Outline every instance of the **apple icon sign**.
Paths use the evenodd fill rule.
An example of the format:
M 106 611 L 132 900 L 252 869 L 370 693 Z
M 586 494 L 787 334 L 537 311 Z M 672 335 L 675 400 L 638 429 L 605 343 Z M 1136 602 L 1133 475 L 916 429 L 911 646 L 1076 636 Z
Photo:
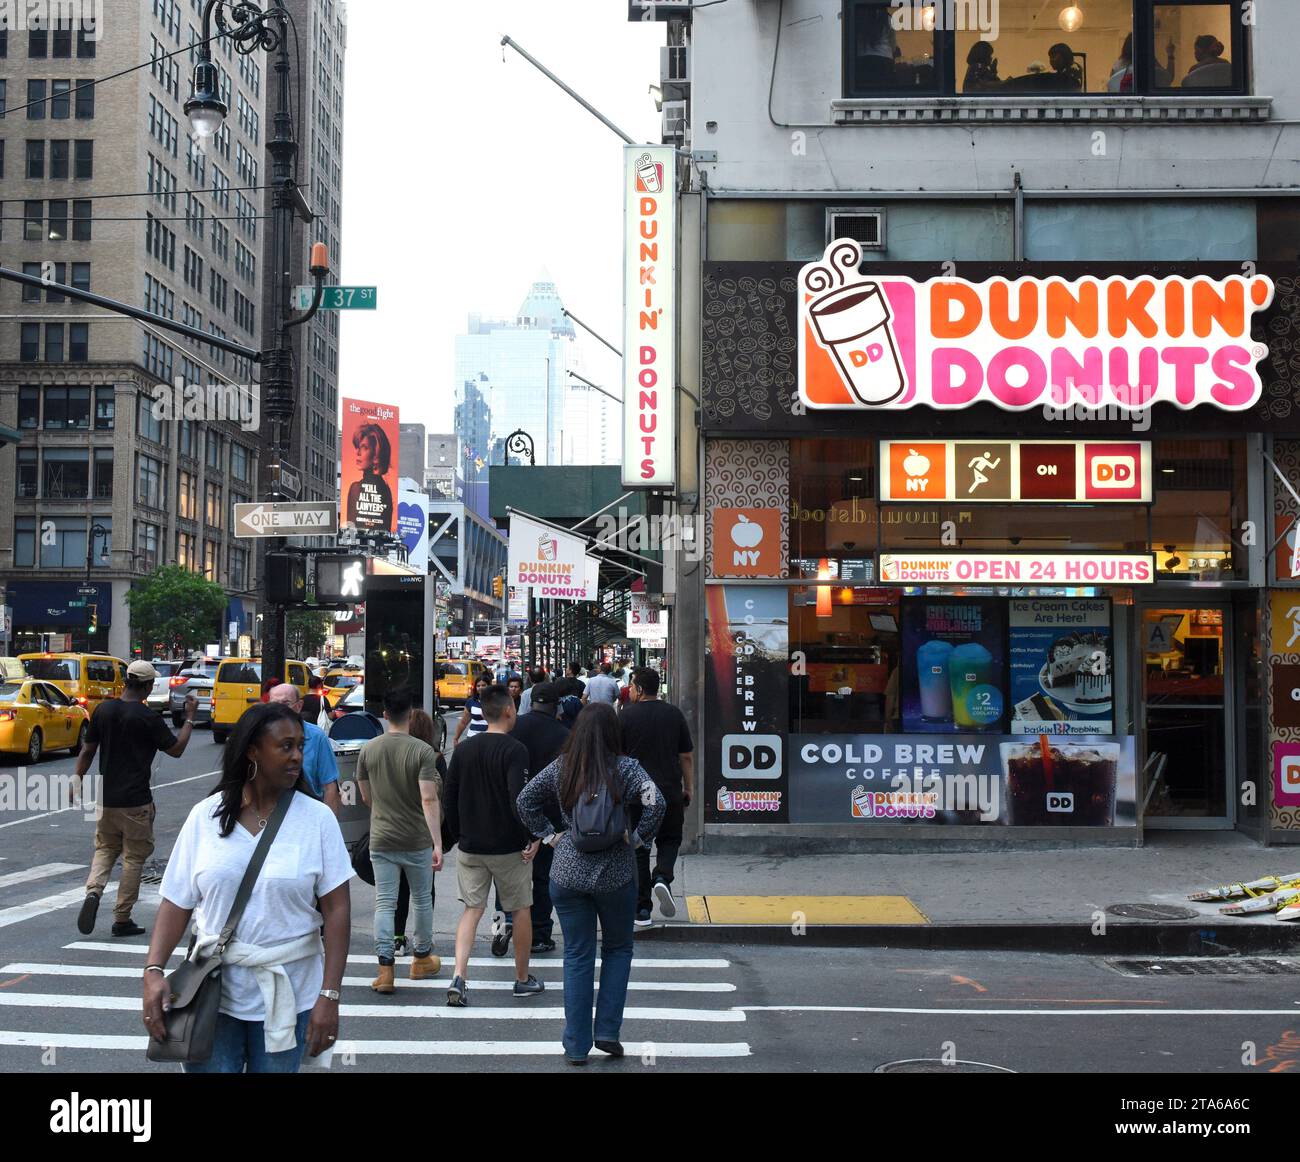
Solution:
M 742 548 L 753 548 L 760 544 L 765 534 L 762 526 L 751 521 L 744 514 L 739 514 L 737 522 L 731 530 L 731 537 L 735 545 Z
M 923 477 L 929 472 L 931 464 L 929 458 L 913 449 L 909 449 L 909 455 L 903 460 L 903 467 L 909 477 Z

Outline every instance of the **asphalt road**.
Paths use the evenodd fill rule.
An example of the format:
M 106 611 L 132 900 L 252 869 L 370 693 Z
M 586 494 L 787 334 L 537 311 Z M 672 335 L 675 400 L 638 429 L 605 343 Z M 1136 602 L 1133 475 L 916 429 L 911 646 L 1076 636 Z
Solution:
M 621 1063 L 601 1062 L 600 1070 L 869 1072 L 892 1061 L 917 1059 L 979 1063 L 1019 1072 L 1243 1075 L 1300 1071 L 1300 1008 L 1294 976 L 1126 976 L 1106 959 L 1038 954 L 959 953 L 654 943 L 637 956 L 623 1037 L 630 1056 Z M 138 983 L 148 938 L 114 941 L 108 934 L 112 900 L 106 897 L 96 934 L 84 939 L 74 928 L 94 830 L 79 810 L 50 813 L 49 805 L 0 811 L 0 1074 L 44 1070 L 102 1072 L 162 1069 L 144 1061 Z M 352 956 L 345 981 L 338 1069 L 370 1072 L 563 1070 L 559 1052 L 562 1006 L 560 952 L 534 959 L 534 970 L 549 988 L 541 997 L 518 1002 L 509 994 L 510 966 L 489 956 L 486 924 L 471 969 L 471 1007 L 452 1011 L 443 1004 L 446 976 L 381 999 L 371 992 L 370 888 L 354 892 Z M 164 859 L 190 806 L 212 790 L 221 752 L 200 729 L 182 760 L 162 759 L 155 777 L 157 856 Z M 72 760 L 59 757 L 35 768 L 41 782 L 71 773 Z M 157 904 L 156 887 L 146 884 L 135 919 L 149 927 Z M 16 780 L 22 769 L 13 763 L 0 766 L 0 779 Z M 447 948 L 446 929 L 439 925 L 438 947 Z

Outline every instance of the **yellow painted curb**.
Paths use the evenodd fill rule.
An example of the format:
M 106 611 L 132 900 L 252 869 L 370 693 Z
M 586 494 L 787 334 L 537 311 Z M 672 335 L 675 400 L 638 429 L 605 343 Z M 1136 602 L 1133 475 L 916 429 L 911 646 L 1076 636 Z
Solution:
M 930 920 L 905 896 L 688 896 L 688 915 L 692 923 L 733 924 L 765 924 L 787 926 L 796 923 L 839 925 L 926 925 Z

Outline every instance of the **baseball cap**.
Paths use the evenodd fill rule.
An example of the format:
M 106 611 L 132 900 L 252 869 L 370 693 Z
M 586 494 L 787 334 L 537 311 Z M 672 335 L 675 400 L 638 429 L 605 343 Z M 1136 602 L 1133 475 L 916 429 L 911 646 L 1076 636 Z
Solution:
M 535 705 L 541 704 L 550 705 L 557 705 L 559 700 L 555 682 L 546 681 L 538 683 L 531 687 L 531 695 L 530 704 Z
M 156 669 L 148 661 L 138 660 L 129 664 L 127 668 L 127 674 L 129 678 L 139 681 L 154 681 L 158 676 Z

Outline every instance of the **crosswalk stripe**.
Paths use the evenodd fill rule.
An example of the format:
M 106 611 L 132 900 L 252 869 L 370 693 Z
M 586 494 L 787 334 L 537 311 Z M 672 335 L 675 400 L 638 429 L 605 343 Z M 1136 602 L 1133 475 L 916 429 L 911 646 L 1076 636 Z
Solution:
M 390 1004 L 341 1004 L 340 1015 L 346 1017 L 403 1017 L 424 1019 L 531 1020 L 564 1020 L 563 1007 L 531 1007 L 524 1005 L 506 1008 L 486 1008 L 475 1006 L 454 1009 L 447 1006 Z M 142 1001 L 137 997 L 93 995 L 6 992 L 0 994 L 0 1007 L 68 1009 L 90 1009 L 100 1011 L 139 1011 Z M 682 1008 L 648 1007 L 625 1009 L 624 1020 L 677 1021 L 712 1023 L 742 1023 L 746 1021 L 745 1013 L 737 1008 L 718 1010 Z
M 563 1052 L 561 1042 L 501 1041 L 349 1041 L 336 1044 L 335 1057 L 351 1052 L 358 1056 L 557 1056 Z M 0 1031 L 0 1046 L 79 1049 L 126 1050 L 143 1053 L 147 1046 L 147 1036 L 99 1035 Z M 650 1053 L 655 1058 L 735 1058 L 752 1056 L 749 1043 L 677 1043 L 647 1042 L 640 1045 L 626 1041 L 625 1049 L 629 1057 L 638 1058 Z
M 633 957 L 632 968 L 647 968 L 668 970 L 723 969 L 731 967 L 730 960 L 713 958 L 683 959 L 677 958 Z M 148 945 L 86 941 L 76 941 L 63 946 L 68 950 L 148 954 Z M 512 963 L 512 958 L 480 957 L 470 957 L 469 967 L 487 967 Z M 549 967 L 562 968 L 562 959 L 549 960 L 534 960 L 529 964 L 532 969 Z M 349 963 L 376 964 L 374 955 L 352 954 L 347 957 Z M 602 961 L 598 956 L 595 963 L 598 967 Z M 181 955 L 183 951 L 179 950 L 172 955 Z M 449 963 L 451 958 L 444 958 L 444 963 Z
M 0 875 L 0 888 L 29 882 L 62 874 L 84 870 L 87 865 L 62 863 L 52 863 L 32 867 L 21 871 Z
M 86 893 L 84 887 L 78 887 L 55 895 L 49 896 L 21 905 L 0 909 L 0 928 L 5 927 L 73 905 L 79 905 L 85 898 Z M 116 894 L 117 884 L 109 884 L 101 895 L 101 911 L 106 902 Z
M 0 973 L 21 973 L 33 975 L 140 979 L 140 969 L 133 967 L 93 966 L 17 962 L 0 966 Z M 701 993 L 734 992 L 737 986 L 727 982 L 675 982 L 631 981 L 628 986 L 629 991 L 695 992 Z M 446 989 L 450 973 L 445 973 L 443 978 L 414 981 L 398 977 L 396 983 L 398 989 Z M 513 988 L 513 980 L 473 980 L 470 985 L 477 990 L 509 990 Z M 368 976 L 343 977 L 343 987 L 368 987 L 372 981 Z M 501 962 L 503 966 L 509 967 L 509 962 Z

